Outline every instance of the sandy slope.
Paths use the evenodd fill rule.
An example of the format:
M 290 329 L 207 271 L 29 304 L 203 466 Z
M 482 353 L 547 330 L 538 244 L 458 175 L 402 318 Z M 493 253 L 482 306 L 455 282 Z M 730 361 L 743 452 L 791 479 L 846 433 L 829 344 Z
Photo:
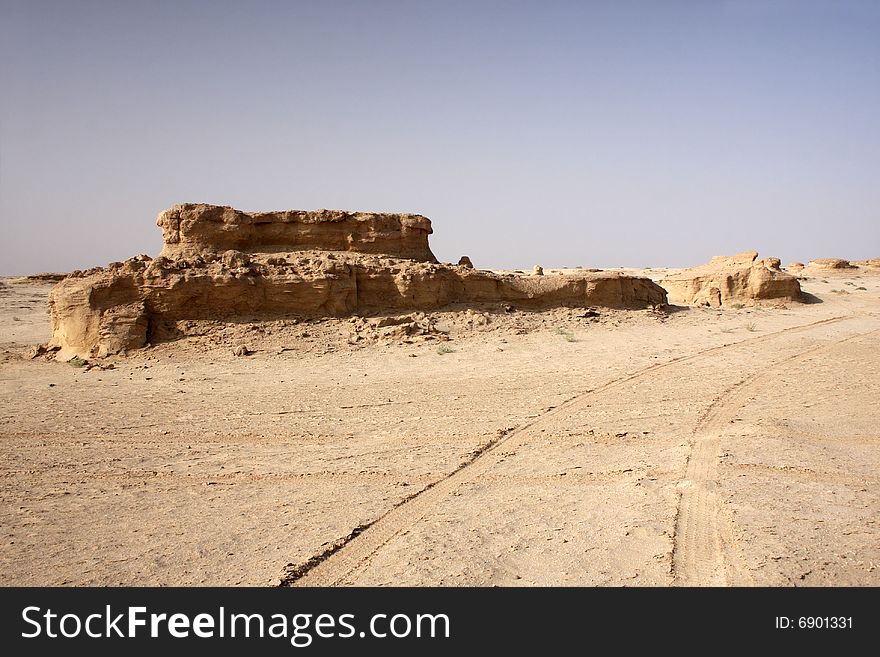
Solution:
M 780 309 L 682 309 L 664 317 L 648 312 L 602 312 L 598 318 L 563 309 L 543 314 L 439 312 L 437 322 L 451 332 L 450 353 L 440 354 L 434 337 L 349 344 L 350 323 L 344 321 L 265 328 L 229 327 L 112 360 L 113 369 L 90 369 L 23 357 L 27 346 L 49 337 L 43 305 L 48 286 L 7 279 L 0 296 L 0 501 L 0 583 L 7 584 L 348 584 L 879 584 L 880 492 L 878 487 L 880 368 L 880 276 L 861 270 L 803 282 L 823 302 Z M 232 346 L 245 342 L 256 353 L 243 359 L 232 355 Z

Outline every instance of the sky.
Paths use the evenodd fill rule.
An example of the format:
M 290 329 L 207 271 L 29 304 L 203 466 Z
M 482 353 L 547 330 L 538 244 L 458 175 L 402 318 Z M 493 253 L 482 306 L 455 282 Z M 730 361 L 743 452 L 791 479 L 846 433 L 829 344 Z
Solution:
M 0 0 L 0 276 L 87 268 L 162 248 L 155 215 L 178 202 L 204 202 L 255 210 L 323 208 L 421 213 L 433 220 L 432 249 L 442 262 L 466 255 L 483 268 L 689 266 L 751 248 L 787 261 L 827 257 L 861 259 L 880 256 L 880 1 L 813 0 L 561 1 L 190 1 Z

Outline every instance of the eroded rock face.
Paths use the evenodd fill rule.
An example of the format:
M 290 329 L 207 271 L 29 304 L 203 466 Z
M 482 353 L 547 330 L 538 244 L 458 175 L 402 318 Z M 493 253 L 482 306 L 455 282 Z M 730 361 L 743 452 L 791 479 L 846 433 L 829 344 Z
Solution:
M 138 348 L 162 336 L 163 326 L 183 319 L 257 320 L 290 317 L 335 317 L 438 309 L 446 305 L 508 302 L 527 309 L 566 305 L 632 308 L 658 307 L 666 303 L 666 291 L 648 279 L 616 273 L 582 272 L 536 277 L 477 270 L 465 263 L 458 266 L 437 264 L 427 245 L 430 221 L 416 215 L 375 215 L 367 213 L 333 213 L 322 227 L 316 213 L 244 214 L 228 208 L 184 205 L 162 213 L 158 219 L 167 243 L 157 259 L 140 256 L 102 268 L 71 274 L 52 290 L 49 303 L 53 324 L 53 346 L 61 350 L 60 356 L 103 356 Z M 389 252 L 381 255 L 364 251 L 383 248 Z M 321 249 L 306 250 L 304 244 L 319 244 Z M 265 222 L 254 218 L 273 217 Z
M 159 215 L 157 223 L 163 231 L 164 247 L 160 255 L 170 258 L 189 257 L 232 250 L 264 253 L 309 250 L 320 250 L 392 255 L 396 257 L 429 262 L 437 262 L 428 245 L 428 237 L 432 232 L 431 221 L 422 215 L 356 212 L 329 210 L 306 211 L 298 210 L 258 213 L 243 212 L 230 207 L 201 204 L 183 204 L 172 207 Z
M 797 278 L 779 270 L 780 261 L 774 257 L 757 261 L 757 252 L 751 251 L 732 256 L 716 256 L 707 264 L 692 268 L 662 280 L 661 285 L 666 289 L 670 303 L 718 307 L 734 303 L 751 304 L 767 300 L 795 301 L 800 299 L 800 286 Z

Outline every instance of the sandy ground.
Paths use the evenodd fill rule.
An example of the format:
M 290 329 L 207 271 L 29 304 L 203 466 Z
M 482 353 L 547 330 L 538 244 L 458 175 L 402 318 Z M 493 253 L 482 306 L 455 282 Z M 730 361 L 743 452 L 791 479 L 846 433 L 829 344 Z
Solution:
M 406 337 L 388 326 L 358 338 L 355 321 L 189 326 L 190 337 L 154 346 L 89 368 L 28 357 L 28 349 L 51 335 L 44 304 L 51 284 L 4 278 L 0 300 L 0 585 L 394 584 L 407 585 L 879 585 L 880 581 L 880 273 L 863 270 L 807 276 L 802 285 L 817 301 L 783 308 L 677 309 L 670 313 L 567 310 L 533 314 L 494 308 L 431 314 L 441 332 Z M 244 358 L 231 353 L 241 343 L 253 352 Z

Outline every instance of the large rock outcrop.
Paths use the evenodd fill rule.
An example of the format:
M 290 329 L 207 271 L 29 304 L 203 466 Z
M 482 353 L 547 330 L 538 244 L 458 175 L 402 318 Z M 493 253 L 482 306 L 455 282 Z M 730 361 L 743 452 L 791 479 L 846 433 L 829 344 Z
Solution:
M 392 255 L 401 258 L 430 262 L 437 262 L 428 245 L 428 237 L 432 232 L 431 221 L 422 215 L 355 212 L 332 210 L 305 211 L 301 210 L 255 213 L 244 212 L 230 207 L 201 204 L 180 204 L 161 213 L 156 221 L 163 233 L 164 245 L 161 255 L 170 258 L 189 257 L 233 250 L 265 253 L 310 250 L 323 250 Z
M 757 261 L 758 252 L 750 251 L 733 256 L 715 256 L 709 263 L 683 271 L 660 281 L 661 285 L 666 289 L 670 303 L 677 303 L 715 307 L 737 303 L 749 305 L 768 300 L 796 301 L 800 299 L 800 286 L 797 278 L 780 270 L 780 262 L 775 257 Z
M 373 215 L 366 213 L 314 213 L 296 212 L 246 216 L 309 216 L 308 231 L 289 227 L 297 222 L 240 223 L 238 211 L 210 206 L 177 206 L 158 217 L 167 243 L 157 259 L 141 256 L 85 272 L 75 272 L 54 287 L 49 300 L 53 324 L 53 343 L 66 356 L 103 356 L 141 347 L 162 334 L 162 325 L 186 319 L 257 320 L 293 316 L 319 318 L 437 309 L 450 304 L 512 303 L 525 308 L 596 305 L 627 308 L 657 307 L 666 304 L 666 291 L 646 278 L 614 273 L 590 272 L 540 276 L 503 274 L 461 266 L 438 264 L 428 248 L 429 220 L 415 215 Z M 388 252 L 381 255 L 366 252 L 381 247 Z M 361 232 L 344 232 L 359 226 L 365 226 Z M 242 248 L 220 250 L 232 243 Z M 251 237 L 246 241 L 237 231 Z

